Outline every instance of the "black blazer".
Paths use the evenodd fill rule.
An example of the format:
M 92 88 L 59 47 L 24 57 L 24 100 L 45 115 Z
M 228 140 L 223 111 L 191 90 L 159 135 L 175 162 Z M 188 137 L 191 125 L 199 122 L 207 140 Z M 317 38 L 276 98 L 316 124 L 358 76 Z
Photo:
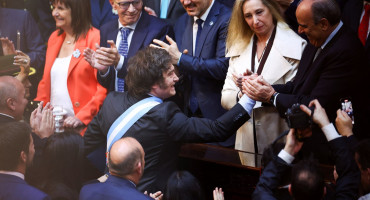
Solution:
M 168 8 L 166 17 L 165 21 L 174 26 L 178 18 L 181 16 L 186 12 L 181 3 L 179 0 L 171 0 Z M 160 2 L 162 1 L 156 0 L 144 0 L 144 6 L 146 6 L 154 10 L 159 18 L 160 15 L 160 9 L 161 11 Z
M 184 115 L 175 103 L 168 101 L 154 107 L 142 117 L 126 132 L 125 136 L 135 137 L 143 147 L 145 152 L 145 172 L 138 185 L 138 190 L 152 192 L 159 191 L 164 191 L 167 180 L 171 173 L 175 171 L 177 158 L 181 142 L 210 142 L 223 141 L 232 134 L 246 121 L 250 118 L 247 113 L 240 104 L 236 104 L 232 109 L 220 117 L 215 121 L 203 118 L 189 118 Z M 106 148 L 107 134 L 111 125 L 120 115 L 139 100 L 125 93 L 111 92 L 108 95 L 101 109 L 88 126 L 84 136 L 85 146 L 85 153 L 89 154 L 102 146 L 105 151 Z M 105 164 L 104 151 L 102 155 L 98 160 L 101 164 Z

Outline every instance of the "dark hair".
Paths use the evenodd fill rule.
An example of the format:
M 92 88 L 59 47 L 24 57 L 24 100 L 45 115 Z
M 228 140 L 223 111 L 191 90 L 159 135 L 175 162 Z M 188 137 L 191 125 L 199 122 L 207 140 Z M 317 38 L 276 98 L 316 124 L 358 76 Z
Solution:
M 121 160 L 123 161 L 119 163 L 116 163 L 112 162 L 110 155 L 108 159 L 109 165 L 109 170 L 114 173 L 120 176 L 125 176 L 133 173 L 135 169 L 136 164 L 142 160 L 143 158 L 143 156 L 139 148 L 138 147 L 134 147 L 130 152 L 126 154 L 125 159 Z M 113 144 L 112 149 L 114 145 L 115 144 Z
M 169 177 L 164 198 L 166 200 L 193 200 L 195 199 L 200 200 L 205 199 L 205 197 L 202 189 L 199 183 L 199 182 L 190 172 L 186 171 L 176 171 Z
M 167 51 L 163 49 L 148 47 L 139 51 L 136 55 L 129 59 L 128 64 L 127 71 L 127 75 L 125 79 L 128 89 L 129 94 L 136 97 L 141 97 L 145 95 L 150 92 L 151 88 L 154 84 L 164 82 L 163 73 L 169 70 L 171 66 L 171 58 Z
M 19 163 L 20 156 L 22 151 L 28 154 L 29 150 L 31 129 L 27 123 L 21 122 L 8 122 L 10 123 L 5 123 L 1 125 L 0 134 L 0 170 L 12 171 L 16 169 L 16 168 Z
M 58 188 L 67 188 L 78 197 L 78 193 L 82 185 L 82 174 L 83 152 L 83 139 L 80 134 L 72 132 L 65 132 L 50 136 L 44 148 L 44 151 L 42 165 L 42 170 L 45 176 L 43 180 L 40 181 L 40 186 L 39 186 L 42 190 L 50 195 L 57 193 Z
M 312 10 L 313 20 L 316 25 L 322 18 L 323 18 L 327 19 L 330 25 L 332 25 L 332 26 L 338 23 L 339 23 L 341 16 L 340 9 L 338 5 L 335 0 L 317 0 L 319 1 L 314 1 L 312 5 Z
M 324 185 L 325 187 L 323 176 L 316 163 L 312 161 L 308 160 L 303 160 L 298 163 L 293 167 L 292 172 L 291 189 L 293 198 L 296 199 L 303 200 L 322 199 L 324 192 Z
M 356 152 L 358 156 L 357 159 L 358 162 L 361 166 L 362 170 L 369 168 L 370 168 L 370 139 L 367 139 L 362 141 L 357 145 L 355 153 Z
M 71 9 L 71 20 L 72 24 L 71 25 L 73 32 L 74 35 L 75 33 L 75 41 L 77 41 L 80 36 L 86 37 L 86 35 L 90 28 L 92 28 L 92 20 L 91 13 L 90 0 L 50 0 L 50 3 L 54 4 L 56 3 L 60 3 L 65 5 L 66 7 Z M 63 30 L 59 28 L 59 32 L 58 35 L 60 35 L 64 32 Z

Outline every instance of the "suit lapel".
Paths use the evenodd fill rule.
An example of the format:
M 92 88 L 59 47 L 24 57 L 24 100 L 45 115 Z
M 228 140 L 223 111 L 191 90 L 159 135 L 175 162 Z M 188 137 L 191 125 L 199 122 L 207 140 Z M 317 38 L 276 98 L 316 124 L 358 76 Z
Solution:
M 217 18 L 219 14 L 219 6 L 217 2 L 215 1 L 213 6 L 210 11 L 205 22 L 204 23 L 202 31 L 199 39 L 196 40 L 199 41 L 196 45 L 196 49 L 195 54 L 196 57 L 200 57 L 200 52 L 202 52 L 202 49 L 206 40 L 206 38 L 208 34 L 217 20 Z
M 110 31 L 109 31 L 107 36 L 109 36 L 106 38 L 111 38 L 114 42 L 115 43 L 116 43 L 118 31 L 119 31 L 118 29 L 119 25 L 118 27 L 118 21 L 117 21 Z M 107 42 L 106 40 L 105 43 Z
M 305 81 L 305 77 L 307 77 L 308 71 L 309 69 L 313 67 L 312 64 L 313 59 L 317 50 L 318 49 L 310 44 L 307 44 L 307 45 L 302 56 L 302 58 L 300 62 L 297 74 L 294 80 L 295 84 L 295 86 L 293 92 L 294 93 L 298 90 Z
M 178 0 L 177 0 L 171 0 L 168 8 L 166 17 L 168 18 L 171 13 L 171 12 L 173 9 L 177 1 L 178 3 Z
M 193 26 L 194 18 L 189 16 L 188 15 L 187 20 L 185 31 L 183 34 L 182 41 L 180 49 L 181 49 L 181 53 L 184 49 L 187 49 L 189 55 L 193 55 Z
M 133 56 L 138 52 L 142 45 L 145 40 L 147 34 L 149 30 L 146 28 L 150 25 L 147 23 L 151 20 L 147 19 L 150 16 L 143 11 L 141 16 L 138 22 L 134 32 L 131 40 L 128 54 L 128 58 L 132 57 Z

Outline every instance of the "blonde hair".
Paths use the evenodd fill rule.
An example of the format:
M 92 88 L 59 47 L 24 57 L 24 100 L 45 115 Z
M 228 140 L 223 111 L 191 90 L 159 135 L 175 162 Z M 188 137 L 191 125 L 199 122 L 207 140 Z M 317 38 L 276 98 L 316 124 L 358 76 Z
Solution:
M 235 50 L 244 49 L 248 45 L 252 38 L 253 32 L 245 20 L 243 10 L 243 6 L 248 0 L 236 0 L 233 9 L 228 28 L 228 33 L 226 41 L 226 52 L 229 52 L 233 48 L 238 48 Z M 275 24 L 278 22 L 284 22 L 283 16 L 281 16 L 279 4 L 274 0 L 260 0 L 269 10 L 272 15 Z

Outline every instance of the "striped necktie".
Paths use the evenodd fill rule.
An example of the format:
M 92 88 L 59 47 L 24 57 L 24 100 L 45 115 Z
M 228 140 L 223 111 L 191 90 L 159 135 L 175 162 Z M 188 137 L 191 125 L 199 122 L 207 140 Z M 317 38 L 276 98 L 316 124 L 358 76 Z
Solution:
M 119 45 L 118 51 L 120 55 L 122 55 L 126 60 L 128 53 L 128 37 L 131 31 L 131 29 L 127 28 L 122 28 L 120 29 L 121 35 L 121 41 Z M 120 92 L 124 92 L 124 79 L 123 79 L 116 77 L 117 79 L 117 91 Z

